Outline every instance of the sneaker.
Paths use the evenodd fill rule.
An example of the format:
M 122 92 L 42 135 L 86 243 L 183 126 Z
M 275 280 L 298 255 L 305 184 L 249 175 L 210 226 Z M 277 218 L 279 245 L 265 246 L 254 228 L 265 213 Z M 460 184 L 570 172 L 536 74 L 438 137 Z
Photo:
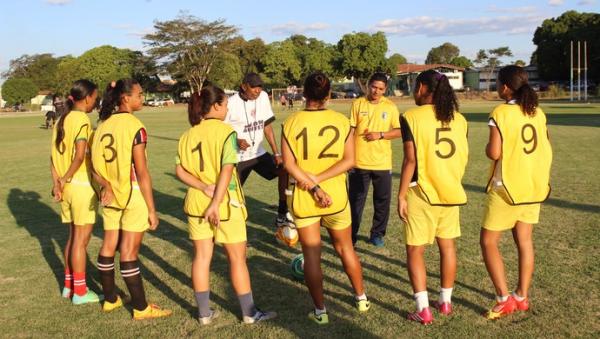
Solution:
M 294 225 L 294 223 L 293 218 L 289 212 L 285 213 L 287 214 L 281 214 L 277 216 L 276 221 L 275 220 L 276 227 L 280 227 L 290 225 Z
M 68 288 L 69 287 L 64 287 L 62 291 L 62 297 L 65 298 L 69 299 L 73 297 L 73 293 L 72 289 Z
M 356 300 L 356 308 L 357 308 L 359 312 L 365 312 L 369 310 L 370 308 L 370 303 L 368 299 L 363 299 L 365 300 Z
M 108 312 L 113 311 L 113 310 L 123 306 L 123 301 L 120 296 L 117 295 L 117 297 L 116 301 L 112 303 L 108 301 L 105 300 L 103 304 L 102 308 L 104 312 Z
M 278 316 L 276 312 L 260 311 L 262 310 L 257 309 L 257 311 L 253 316 L 244 316 L 243 319 L 243 323 L 248 324 L 253 324 L 258 322 L 272 319 Z
M 444 303 L 438 302 L 436 305 L 436 307 L 438 311 L 440 314 L 448 316 L 449 315 L 452 313 L 452 304 L 450 303 Z
M 518 301 L 516 298 L 512 297 L 515 301 L 516 305 L 516 309 L 520 311 L 527 311 L 529 308 L 530 307 L 529 302 L 529 298 L 525 297 L 522 301 Z
M 201 325 L 209 325 L 213 320 L 219 316 L 219 311 L 211 309 L 211 313 L 209 316 L 203 317 L 199 317 L 198 320 L 199 321 Z
M 431 324 L 433 321 L 433 317 L 431 311 L 429 307 L 425 307 L 421 312 L 415 312 L 408 314 L 407 319 L 410 320 L 414 321 L 419 322 L 424 325 Z
M 510 314 L 514 312 L 517 308 L 517 304 L 515 299 L 511 296 L 504 302 L 496 302 L 495 306 L 487 312 L 486 311 L 485 317 L 489 320 L 495 320 Z
M 308 318 L 313 321 L 320 325 L 325 325 L 329 323 L 328 316 L 328 314 L 326 313 L 322 313 L 319 315 L 316 314 L 315 311 L 313 311 L 308 314 Z
M 141 311 L 134 309 L 133 312 L 133 320 L 140 320 L 170 316 L 173 312 L 170 310 L 162 309 L 156 305 L 152 304 L 149 304 L 146 309 Z
M 79 305 L 89 303 L 95 303 L 99 302 L 104 299 L 102 295 L 98 295 L 94 292 L 90 290 L 87 290 L 86 294 L 82 296 L 80 296 L 76 294 L 73 295 L 72 300 L 73 304 L 75 305 Z
M 383 237 L 377 236 L 372 238 L 369 241 L 371 244 L 377 247 L 384 247 L 384 242 Z

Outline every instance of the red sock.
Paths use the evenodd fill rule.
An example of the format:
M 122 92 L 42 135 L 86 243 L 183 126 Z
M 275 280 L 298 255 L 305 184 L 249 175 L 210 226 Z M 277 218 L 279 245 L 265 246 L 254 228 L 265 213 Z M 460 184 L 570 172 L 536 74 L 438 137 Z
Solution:
M 74 293 L 79 296 L 84 296 L 87 292 L 87 288 L 86 283 L 85 272 L 74 272 L 73 275 L 73 279 Z
M 67 266 L 65 269 L 65 274 L 64 287 L 68 288 L 72 290 L 73 288 L 73 278 L 71 274 L 70 270 Z

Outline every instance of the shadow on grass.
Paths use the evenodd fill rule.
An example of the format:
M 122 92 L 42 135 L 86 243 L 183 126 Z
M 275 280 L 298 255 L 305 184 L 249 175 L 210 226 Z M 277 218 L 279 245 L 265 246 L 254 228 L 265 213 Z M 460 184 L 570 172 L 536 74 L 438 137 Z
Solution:
M 41 197 L 38 192 L 30 191 L 26 192 L 18 188 L 12 188 L 9 193 L 7 200 L 7 206 L 16 220 L 17 225 L 26 229 L 38 241 L 43 256 L 50 269 L 53 273 L 60 293 L 64 283 L 64 271 L 63 252 L 68 236 L 68 229 L 66 224 L 61 224 L 61 217 L 51 207 L 40 201 Z M 100 291 L 98 275 L 93 264 L 89 260 L 90 256 L 86 256 L 87 284 L 90 289 L 96 291 Z M 92 269 L 93 274 L 88 273 Z M 94 231 L 98 228 L 96 224 Z
M 587 114 L 569 113 L 560 113 L 554 114 L 546 112 L 547 121 L 548 125 L 563 126 L 597 127 L 600 127 L 600 114 L 594 113 Z M 463 113 L 468 122 L 487 122 L 489 119 L 489 113 Z M 568 109 L 577 109 L 576 107 Z

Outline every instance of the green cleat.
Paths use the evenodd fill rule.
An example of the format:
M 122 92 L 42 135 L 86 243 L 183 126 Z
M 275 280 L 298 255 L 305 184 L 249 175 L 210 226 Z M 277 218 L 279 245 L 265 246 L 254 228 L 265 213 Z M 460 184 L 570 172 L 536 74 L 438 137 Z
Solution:
M 98 295 L 94 292 L 90 290 L 89 290 L 82 296 L 80 296 L 76 294 L 73 295 L 72 300 L 73 304 L 75 305 L 79 305 L 89 303 L 95 303 L 99 302 L 103 299 L 103 295 Z
M 370 308 L 370 304 L 369 300 L 365 299 L 363 300 L 357 300 L 356 303 L 356 308 L 357 308 L 359 312 L 367 312 Z
M 313 321 L 320 325 L 325 325 L 329 323 L 328 316 L 328 314 L 327 313 L 323 313 L 319 315 L 318 315 L 313 311 L 308 314 L 308 318 Z
M 73 295 L 73 291 L 69 288 L 68 287 L 64 287 L 62 291 L 62 297 L 67 299 L 71 299 Z

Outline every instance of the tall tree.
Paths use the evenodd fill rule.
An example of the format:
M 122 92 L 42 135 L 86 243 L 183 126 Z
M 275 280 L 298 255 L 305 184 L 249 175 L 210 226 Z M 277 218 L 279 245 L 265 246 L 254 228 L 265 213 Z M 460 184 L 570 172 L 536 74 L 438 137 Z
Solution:
M 500 59 L 504 57 L 509 57 L 513 55 L 509 47 L 505 46 L 492 49 L 484 50 L 480 49 L 477 54 L 475 61 L 475 63 L 487 68 L 488 74 L 486 85 L 486 90 L 489 91 L 490 87 L 490 82 L 492 75 L 496 69 L 498 67 L 502 65 L 502 61 Z
M 428 53 L 425 63 L 428 64 L 448 64 L 455 58 L 459 56 L 460 51 L 458 47 L 450 42 L 447 42 L 439 46 L 432 48 Z
M 468 68 L 473 66 L 473 62 L 471 60 L 464 56 L 460 56 L 453 58 L 449 63 L 449 64 L 465 68 Z
M 387 65 L 385 55 L 388 49 L 387 40 L 383 32 L 379 32 L 372 34 L 361 32 L 344 35 L 338 43 L 337 48 L 339 52 L 339 57 L 337 65 L 339 72 L 349 78 L 353 77 L 363 92 L 366 92 L 366 81 L 371 74 L 377 71 L 384 71 Z
M 336 50 L 333 46 L 315 38 L 308 38 L 303 35 L 294 35 L 287 39 L 293 43 L 296 55 L 301 65 L 301 80 L 307 76 L 312 72 L 319 70 L 334 78 L 338 75 L 334 71 L 333 65 L 336 54 Z
M 302 69 L 301 62 L 297 56 L 294 44 L 290 39 L 279 42 L 274 42 L 268 45 L 268 50 L 265 56 L 265 73 L 273 84 L 279 86 L 286 86 L 290 84 L 300 84 L 302 77 Z
M 397 66 L 400 64 L 405 64 L 407 63 L 407 59 L 402 55 L 398 53 L 393 53 L 390 57 L 386 59 L 386 72 L 392 74 L 396 74 L 397 72 Z
M 108 83 L 117 79 L 132 77 L 134 68 L 133 65 L 134 57 L 131 50 L 127 49 L 122 49 L 107 45 L 89 49 L 78 57 L 76 66 L 79 77 L 90 80 L 98 85 L 102 93 Z
M 27 78 L 8 78 L 2 85 L 2 95 L 4 100 L 6 100 L 9 105 L 13 105 L 17 103 L 29 103 L 32 98 L 35 97 L 39 90 L 39 89 L 33 82 L 33 81 Z
M 46 53 L 42 54 L 28 55 L 26 54 L 16 59 L 10 61 L 8 72 L 3 73 L 3 77 L 8 78 L 25 78 L 29 79 L 40 89 L 53 91 L 55 90 L 59 79 L 58 70 L 58 66 L 60 62 L 60 58 L 55 58 L 51 53 Z
M 536 30 L 532 41 L 537 47 L 531 58 L 531 63 L 536 64 L 541 78 L 548 80 L 569 80 L 570 72 L 570 42 L 574 40 L 574 54 L 577 58 L 577 41 L 581 41 L 582 56 L 583 60 L 583 41 L 587 41 L 588 51 L 588 77 L 600 82 L 600 13 L 581 13 L 574 11 L 567 11 L 558 17 L 545 20 Z
M 225 24 L 225 20 L 221 19 L 216 21 L 208 22 L 191 15 L 182 12 L 176 19 L 165 21 L 155 21 L 154 26 L 155 32 L 144 36 L 145 43 L 149 48 L 148 52 L 164 69 L 168 69 L 176 77 L 184 78 L 189 82 L 192 91 L 199 92 L 212 69 L 214 63 L 218 56 L 229 47 L 227 43 L 239 31 L 236 27 Z
M 216 59 L 213 67 L 213 71 L 209 74 L 208 79 L 211 83 L 215 84 L 223 88 L 233 89 L 240 85 L 240 82 L 244 75 L 240 64 L 240 60 L 237 55 L 227 52 L 222 52 Z

